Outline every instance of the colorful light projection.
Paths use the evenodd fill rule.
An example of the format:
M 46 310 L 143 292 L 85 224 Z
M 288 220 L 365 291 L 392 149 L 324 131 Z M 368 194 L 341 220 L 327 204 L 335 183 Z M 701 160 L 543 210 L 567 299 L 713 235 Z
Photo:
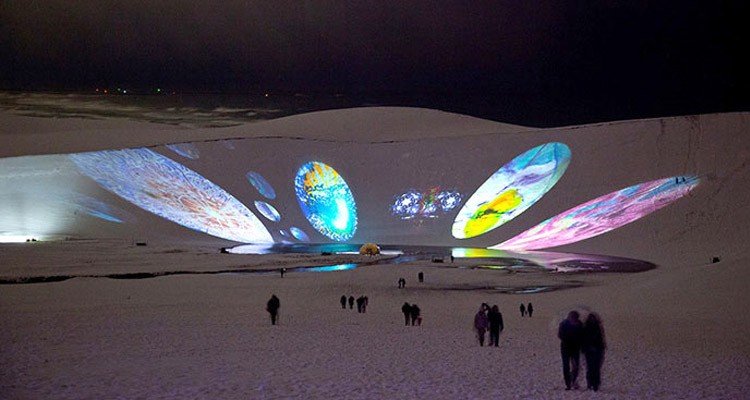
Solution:
M 148 149 L 142 148 L 72 154 L 68 155 L 82 173 L 90 177 L 105 189 L 146 210 L 169 220 L 191 229 L 229 240 L 248 243 L 267 243 L 273 241 L 271 235 L 256 216 L 233 196 L 197 173 L 170 159 Z
M 696 176 L 678 176 L 651 181 L 635 185 L 594 199 L 564 212 L 537 225 L 511 239 L 489 248 L 515 250 L 532 250 L 554 247 L 579 241 L 602 234 L 637 220 L 661 208 L 686 195 L 700 183 Z
M 195 144 L 191 143 L 180 143 L 178 144 L 170 144 L 165 146 L 180 156 L 193 160 L 199 159 L 200 153 Z
M 452 233 L 455 238 L 464 239 L 481 235 L 511 220 L 522 213 L 536 202 L 557 183 L 569 165 L 571 153 L 567 145 L 556 142 L 551 142 L 533 148 L 518 156 L 503 166 L 485 181 L 461 208 L 453 224 Z
M 413 218 L 428 219 L 437 218 L 440 214 L 447 213 L 459 205 L 462 199 L 462 195 L 458 192 L 454 190 L 441 190 L 440 187 L 434 187 L 424 191 L 419 191 L 412 188 L 406 192 L 395 197 L 393 203 L 390 208 L 391 214 L 404 220 L 415 219 Z
M 253 171 L 251 171 L 246 174 L 246 177 L 249 182 L 260 194 L 268 199 L 276 199 L 276 194 L 273 188 L 261 174 Z
M 81 194 L 75 194 L 72 201 L 75 205 L 76 210 L 97 218 L 111 222 L 122 223 L 125 221 L 132 221 L 136 218 L 124 211 L 95 198 Z
M 310 240 L 309 236 L 301 229 L 297 227 L 291 226 L 290 231 L 293 237 L 298 240 L 304 242 L 309 242 Z
M 254 204 L 257 210 L 266 218 L 271 221 L 276 222 L 280 222 L 281 216 L 277 210 L 274 207 L 267 203 L 262 201 L 255 201 Z
M 305 216 L 314 228 L 327 237 L 336 241 L 345 241 L 352 238 L 357 228 L 357 211 L 353 195 L 344 179 L 331 167 L 321 162 L 308 162 L 298 169 L 295 179 L 295 193 L 302 211 Z

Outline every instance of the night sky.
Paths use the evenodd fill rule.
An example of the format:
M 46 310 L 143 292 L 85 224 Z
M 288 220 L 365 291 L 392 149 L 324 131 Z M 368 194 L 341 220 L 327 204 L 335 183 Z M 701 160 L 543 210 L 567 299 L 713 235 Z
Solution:
M 317 93 L 380 96 L 381 103 L 433 107 L 472 114 L 472 110 L 493 110 L 493 117 L 510 122 L 546 125 L 748 109 L 748 62 L 740 59 L 747 51 L 748 2 L 558 1 L 223 1 L 82 0 L 6 1 L 0 2 L 0 89 L 84 91 L 97 87 L 127 86 L 144 90 L 154 87 L 193 93 L 206 92 L 236 93 L 255 92 Z

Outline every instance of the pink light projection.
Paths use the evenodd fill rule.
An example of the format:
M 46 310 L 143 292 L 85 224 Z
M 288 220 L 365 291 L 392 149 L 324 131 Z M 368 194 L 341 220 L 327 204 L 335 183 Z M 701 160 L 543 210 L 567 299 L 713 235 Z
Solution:
M 698 185 L 699 178 L 692 176 L 677 176 L 638 184 L 597 198 L 573 208 L 545 221 L 502 243 L 489 247 L 493 249 L 516 250 L 533 250 L 554 247 L 572 243 L 600 235 L 639 219 L 683 197 Z

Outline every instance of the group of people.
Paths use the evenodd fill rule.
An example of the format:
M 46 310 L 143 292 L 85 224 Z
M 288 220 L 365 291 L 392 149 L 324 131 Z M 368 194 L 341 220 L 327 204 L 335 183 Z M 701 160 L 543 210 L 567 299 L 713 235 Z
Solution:
M 357 309 L 358 313 L 366 313 L 366 309 L 369 302 L 369 300 L 367 296 L 362 295 L 356 299 Z M 354 296 L 350 296 L 342 295 L 340 299 L 341 308 L 346 310 L 347 301 L 350 309 L 354 309 L 353 308 L 355 301 Z
M 520 309 L 521 317 L 525 317 L 528 314 L 529 317 L 532 317 L 533 313 L 533 306 L 531 302 L 529 302 L 527 307 L 522 303 L 521 302 Z
M 598 391 L 601 383 L 601 369 L 604 359 L 604 353 L 606 349 L 606 344 L 602 322 L 597 313 L 589 313 L 584 323 L 580 321 L 580 314 L 576 311 L 570 311 L 566 319 L 559 324 L 558 331 L 558 336 L 561 342 L 561 352 L 565 385 L 567 390 L 580 388 L 577 383 L 580 361 L 580 353 L 583 352 L 586 360 L 586 377 L 588 390 Z
M 416 303 L 410 305 L 407 301 L 402 305 L 401 310 L 405 319 L 405 325 L 407 326 L 411 324 L 413 326 L 421 326 L 422 319 L 421 314 L 421 310 Z
M 484 346 L 485 336 L 487 330 L 489 329 L 490 335 L 489 346 L 499 347 L 499 336 L 504 327 L 502 314 L 496 304 L 491 307 L 486 303 L 483 303 L 480 307 L 474 318 L 474 327 L 476 331 L 480 346 Z

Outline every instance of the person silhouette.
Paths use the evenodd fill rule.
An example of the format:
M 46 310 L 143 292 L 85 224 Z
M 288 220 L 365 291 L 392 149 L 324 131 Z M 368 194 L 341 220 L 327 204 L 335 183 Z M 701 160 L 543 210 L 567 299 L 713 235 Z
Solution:
M 595 313 L 590 313 L 584 323 L 582 348 L 586 361 L 586 372 L 587 388 L 597 392 L 601 383 L 601 368 L 603 363 L 606 344 L 603 327 L 599 316 Z
M 520 312 L 522 317 L 524 317 L 526 313 L 526 308 L 524 304 L 522 303 L 521 302 L 520 308 Z
M 413 307 L 407 302 L 405 302 L 402 306 L 401 310 L 404 315 L 405 319 L 405 325 L 408 326 L 410 322 L 411 308 Z
M 499 337 L 500 333 L 504 328 L 502 314 L 499 310 L 498 305 L 493 305 L 487 317 L 488 319 L 490 335 L 490 341 L 488 345 L 498 347 L 499 345 Z
M 266 308 L 270 315 L 272 325 L 276 325 L 278 313 L 280 306 L 280 300 L 273 294 L 267 303 Z
M 484 304 L 483 304 L 475 315 L 474 320 L 474 327 L 477 333 L 477 337 L 479 341 L 480 346 L 484 346 L 485 333 L 487 329 L 489 324 L 487 314 L 486 315 Z
M 532 317 L 533 311 L 534 311 L 533 306 L 531 302 L 529 302 L 527 308 L 527 312 L 529 317 Z
M 283 278 L 286 271 L 286 268 L 281 268 L 280 271 L 280 277 Z
M 363 308 L 364 298 L 365 297 L 361 296 L 356 299 L 356 301 L 358 313 L 362 313 L 363 312 Z
M 420 308 L 415 304 L 412 304 L 411 307 L 410 314 L 412 327 L 413 326 L 421 325 L 421 320 L 420 316 L 421 312 Z
M 347 297 L 346 295 L 342 295 L 340 299 L 340 302 L 342 309 L 346 309 Z
M 558 337 L 561 342 L 560 348 L 563 366 L 563 374 L 566 387 L 566 390 L 574 389 L 578 389 L 577 381 L 579 370 L 581 345 L 583 337 L 583 325 L 580 320 L 580 314 L 576 311 L 570 311 L 567 317 L 559 324 L 558 331 Z
M 364 296 L 363 298 L 362 313 L 366 313 L 366 310 L 369 303 L 369 300 L 367 296 Z
M 421 270 L 418 274 L 418 281 L 421 283 L 425 282 L 424 281 L 424 274 Z
M 348 299 L 349 307 L 351 309 L 353 309 L 354 301 L 355 303 L 355 298 L 352 296 L 351 295 Z

